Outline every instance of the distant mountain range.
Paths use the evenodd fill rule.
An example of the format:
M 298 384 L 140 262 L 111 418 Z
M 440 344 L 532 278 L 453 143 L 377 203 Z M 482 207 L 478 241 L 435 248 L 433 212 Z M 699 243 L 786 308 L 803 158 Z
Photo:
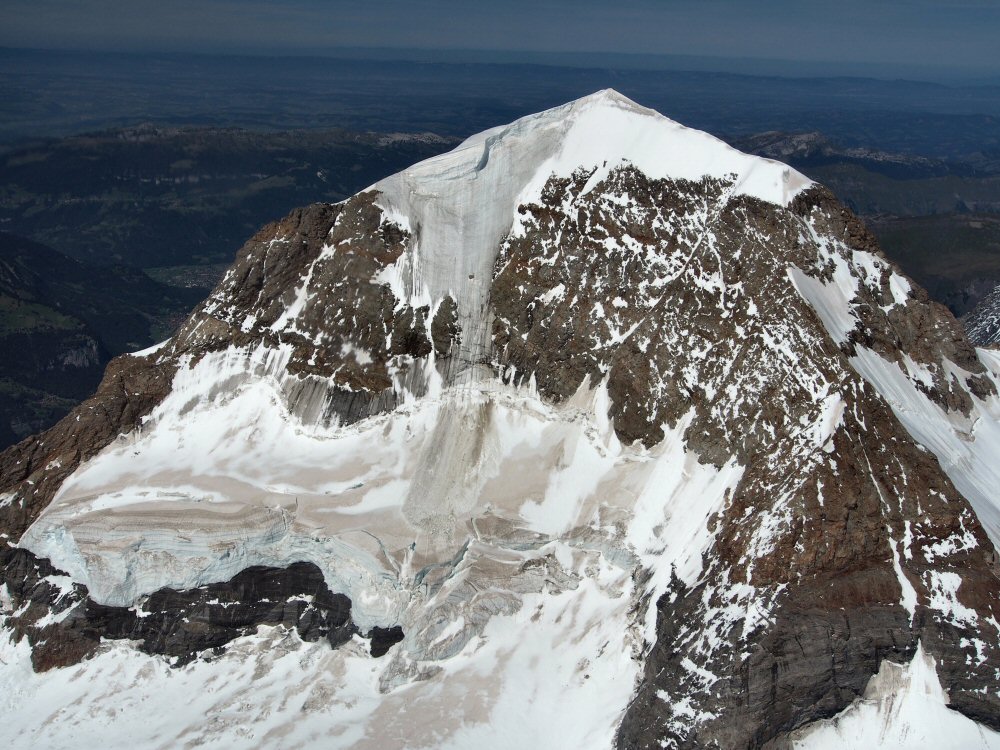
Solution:
M 848 145 L 951 159 L 1000 145 L 1000 86 L 945 85 L 913 80 L 818 76 L 816 69 L 788 65 L 770 70 L 751 63 L 725 73 L 709 62 L 707 69 L 637 69 L 634 55 L 625 60 L 599 55 L 565 61 L 518 56 L 506 60 L 410 58 L 286 57 L 78 52 L 0 49 L 0 78 L 3 82 L 0 144 L 41 134 L 62 135 L 132 125 L 145 121 L 267 130 L 345 128 L 360 131 L 430 132 L 461 137 L 609 85 L 714 134 L 734 138 L 765 131 L 804 132 L 817 130 Z

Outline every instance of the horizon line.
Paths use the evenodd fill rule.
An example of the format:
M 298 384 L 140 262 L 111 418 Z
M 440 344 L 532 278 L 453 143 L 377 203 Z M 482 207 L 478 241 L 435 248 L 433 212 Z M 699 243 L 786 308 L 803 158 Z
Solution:
M 390 47 L 338 46 L 324 50 L 311 48 L 298 52 L 291 50 L 260 51 L 181 49 L 114 49 L 103 47 L 43 47 L 0 44 L 0 52 L 50 53 L 97 55 L 274 59 L 304 60 L 321 59 L 384 62 L 413 62 L 427 64 L 517 65 L 582 69 L 607 69 L 609 61 L 631 62 L 627 69 L 671 72 L 716 73 L 743 77 L 809 79 L 865 79 L 949 85 L 990 86 L 1000 84 L 1000 68 L 858 61 L 845 62 L 749 56 L 736 57 L 666 53 L 604 51 L 562 51 L 481 49 L 441 47 Z M 776 70 L 749 72 L 728 69 L 726 64 L 749 63 L 764 67 L 775 66 Z M 584 64 L 587 57 L 603 59 L 605 63 Z M 913 77 L 901 74 L 904 70 L 914 75 L 921 71 L 931 77 Z M 796 68 L 813 69 L 796 73 Z M 842 72 L 836 72 L 836 68 L 848 68 Z M 687 67 L 700 64 L 706 67 Z

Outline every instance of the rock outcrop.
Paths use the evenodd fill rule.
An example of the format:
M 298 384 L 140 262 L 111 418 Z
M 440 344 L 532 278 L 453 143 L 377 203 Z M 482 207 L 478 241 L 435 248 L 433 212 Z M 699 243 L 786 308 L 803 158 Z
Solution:
M 350 616 L 351 602 L 346 596 L 330 592 L 319 569 L 310 563 L 294 563 L 286 568 L 248 567 L 228 581 L 185 590 L 161 589 L 148 595 L 129 608 L 100 605 L 89 598 L 87 589 L 27 550 L 8 547 L 0 552 L 0 585 L 6 586 L 11 614 L 6 618 L 15 638 L 26 638 L 32 647 L 32 662 L 38 672 L 74 664 L 96 653 L 104 639 L 128 639 L 144 652 L 171 657 L 175 666 L 183 666 L 200 655 L 219 655 L 232 640 L 255 632 L 259 625 L 278 625 L 295 630 L 306 643 L 323 639 L 335 648 L 359 633 Z M 370 635 L 372 656 L 382 656 L 404 636 L 401 627 L 375 628 Z
M 997 286 L 983 296 L 979 303 L 964 317 L 963 321 L 969 340 L 979 346 L 996 346 L 1000 341 L 1000 286 Z
M 988 690 L 1000 661 L 1000 649 L 976 636 L 981 623 L 1000 616 L 993 546 L 962 497 L 850 363 L 858 345 L 889 359 L 921 363 L 932 376 L 919 386 L 942 408 L 967 415 L 974 397 L 995 396 L 996 390 L 951 314 L 918 292 L 886 261 L 863 226 L 820 187 L 804 191 L 787 210 L 752 198 L 730 198 L 732 183 L 653 181 L 627 166 L 592 187 L 590 171 L 548 183 L 537 204 L 522 206 L 522 229 L 507 239 L 499 254 L 492 298 L 497 311 L 494 334 L 499 366 L 534 380 L 541 394 L 558 402 L 573 395 L 585 380 L 606 380 L 617 437 L 654 446 L 684 418 L 686 445 L 719 468 L 735 458 L 746 471 L 715 524 L 716 538 L 700 580 L 687 585 L 676 579 L 658 601 L 657 641 L 645 658 L 645 679 L 620 728 L 621 747 L 759 747 L 808 722 L 833 716 L 862 694 L 884 658 L 907 662 L 920 642 L 938 659 L 953 708 L 1000 730 L 1000 701 Z M 838 343 L 796 288 L 794 273 L 832 282 L 838 264 L 858 263 L 858 253 L 874 274 L 853 298 L 860 320 Z M 960 617 L 939 596 L 940 581 L 955 575 L 964 602 L 978 602 L 978 616 Z M 946 363 L 963 368 L 964 380 L 955 380 Z

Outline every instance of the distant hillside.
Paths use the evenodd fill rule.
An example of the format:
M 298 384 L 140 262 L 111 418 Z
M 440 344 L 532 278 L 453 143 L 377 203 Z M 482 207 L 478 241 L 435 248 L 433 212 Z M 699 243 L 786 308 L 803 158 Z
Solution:
M 387 175 L 452 147 L 457 141 L 433 135 L 357 133 L 341 130 L 262 133 L 230 128 L 179 128 L 146 125 L 54 140 L 50 139 L 24 145 L 0 156 L 0 228 L 42 242 L 79 259 L 102 264 L 120 263 L 140 268 L 228 264 L 243 241 L 267 221 L 278 218 L 296 206 L 317 201 L 337 202 Z
M 870 227 L 879 238 L 883 250 L 929 291 L 932 297 L 945 304 L 958 316 L 966 315 L 1000 280 L 1000 216 L 995 214 L 954 213 L 919 217 L 889 217 L 869 220 Z
M 0 443 L 3 447 L 54 423 L 95 388 L 110 357 L 128 351 L 139 349 L 169 335 L 179 321 L 198 300 L 201 292 L 175 288 L 154 281 L 140 271 L 124 267 L 94 267 L 62 255 L 49 247 L 0 231 Z
M 831 189 L 850 208 L 862 217 L 877 236 L 883 251 L 957 316 L 967 314 L 1000 280 L 1000 163 L 995 152 L 970 154 L 961 160 L 945 160 L 898 152 L 889 152 L 839 145 L 820 132 L 796 133 L 768 132 L 735 141 L 739 149 L 788 163 Z

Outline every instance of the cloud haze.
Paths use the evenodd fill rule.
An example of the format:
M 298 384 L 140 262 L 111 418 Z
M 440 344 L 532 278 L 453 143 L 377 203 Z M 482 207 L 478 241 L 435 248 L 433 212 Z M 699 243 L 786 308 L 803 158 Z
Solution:
M 835 3 L 810 0 L 618 0 L 510 0 L 488 3 L 466 0 L 137 0 L 4 0 L 0 6 L 0 45 L 22 47 L 294 54 L 331 51 L 346 47 L 373 47 L 566 52 L 581 51 L 770 58 L 807 61 L 862 62 L 998 69 L 997 40 L 1000 36 L 1000 3 L 991 1 L 943 3 L 924 0 L 845 0 Z

